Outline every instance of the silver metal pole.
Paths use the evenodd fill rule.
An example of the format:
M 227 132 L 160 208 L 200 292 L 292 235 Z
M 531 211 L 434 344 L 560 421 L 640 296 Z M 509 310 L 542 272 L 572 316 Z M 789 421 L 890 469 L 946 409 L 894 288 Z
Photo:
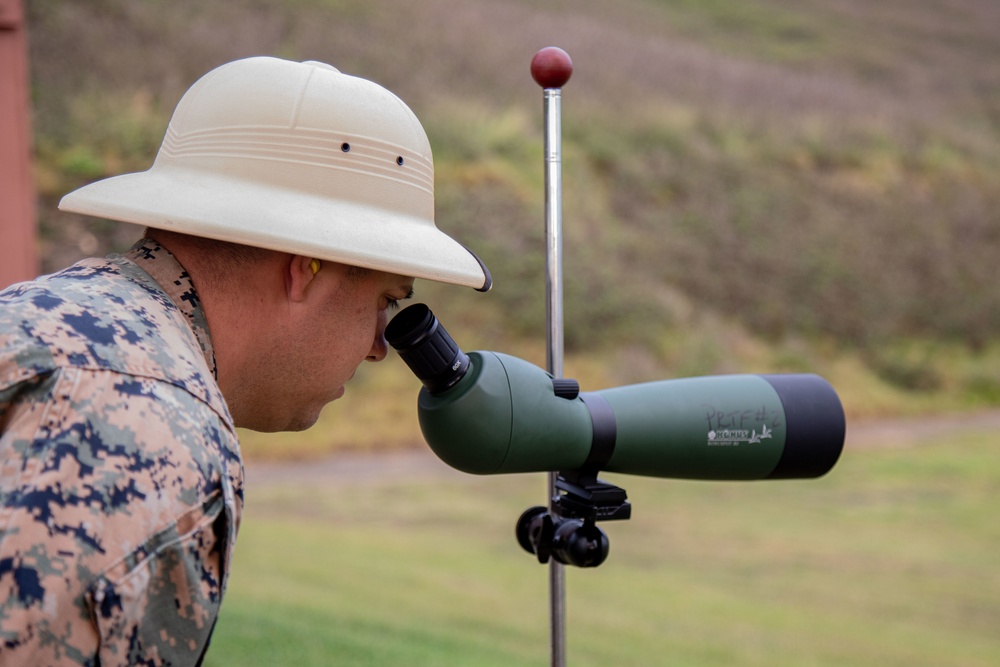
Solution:
M 547 47 L 536 54 L 531 63 L 532 76 L 543 89 L 545 188 L 546 270 L 547 370 L 555 378 L 563 378 L 564 333 L 563 328 L 561 143 L 561 86 L 567 82 L 572 72 L 572 62 L 565 52 L 555 47 Z M 565 571 L 561 564 L 551 558 L 549 565 L 551 667 L 566 667 L 565 600 Z M 553 500 L 557 493 L 555 483 L 559 472 L 550 472 L 548 476 L 549 510 L 553 511 Z
M 545 140 L 545 227 L 547 244 L 546 248 L 547 342 L 547 371 L 557 378 L 563 377 L 563 357 L 564 353 L 562 267 L 562 199 L 561 176 L 561 89 L 547 87 L 544 92 Z
M 562 228 L 561 153 L 561 89 L 547 87 L 544 91 L 545 144 L 545 193 L 546 264 L 547 364 L 547 370 L 555 378 L 562 378 L 564 349 L 562 271 Z M 565 651 L 566 641 L 565 628 L 566 608 L 565 571 L 563 565 L 551 558 L 549 565 L 551 667 L 564 667 L 566 663 Z M 549 509 L 553 510 L 552 501 L 556 493 L 555 483 L 558 473 L 551 471 L 548 475 Z

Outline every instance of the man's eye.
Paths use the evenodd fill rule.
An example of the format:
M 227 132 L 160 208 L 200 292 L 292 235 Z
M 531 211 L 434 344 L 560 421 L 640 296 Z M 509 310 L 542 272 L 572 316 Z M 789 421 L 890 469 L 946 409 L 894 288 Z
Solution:
M 384 297 L 386 302 L 385 310 L 396 310 L 400 308 L 400 301 L 406 300 L 412 298 L 414 292 L 411 287 L 403 298 L 395 298 L 386 294 Z

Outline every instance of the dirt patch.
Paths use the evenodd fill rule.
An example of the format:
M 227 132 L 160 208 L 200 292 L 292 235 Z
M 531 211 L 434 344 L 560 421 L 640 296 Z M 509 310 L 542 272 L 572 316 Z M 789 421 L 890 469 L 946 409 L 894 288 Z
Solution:
M 376 481 L 392 482 L 408 478 L 449 477 L 458 478 L 470 476 L 448 467 L 425 446 L 410 450 L 376 453 L 343 453 L 312 461 L 275 462 L 267 461 L 246 461 L 245 466 L 246 483 L 249 490 L 260 484 L 295 484 L 310 485 L 321 484 L 335 478 L 340 483 L 354 481 L 369 483 Z
M 846 447 L 910 447 L 959 435 L 974 433 L 1000 433 L 1000 409 L 979 412 L 901 419 L 869 420 L 848 423 Z

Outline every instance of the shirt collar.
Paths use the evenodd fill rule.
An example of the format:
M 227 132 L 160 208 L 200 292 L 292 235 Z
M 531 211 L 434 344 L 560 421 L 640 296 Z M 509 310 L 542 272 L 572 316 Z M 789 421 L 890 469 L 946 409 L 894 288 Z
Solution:
M 184 315 L 195 335 L 214 378 L 218 380 L 217 367 L 207 319 L 192 279 L 186 270 L 168 250 L 153 239 L 143 238 L 122 255 L 151 276 Z

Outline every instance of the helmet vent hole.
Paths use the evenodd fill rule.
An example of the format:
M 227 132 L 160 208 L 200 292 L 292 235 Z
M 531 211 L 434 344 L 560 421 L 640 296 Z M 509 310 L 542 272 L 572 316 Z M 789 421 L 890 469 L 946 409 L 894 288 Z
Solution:
M 341 144 L 341 150 L 346 153 L 350 151 L 351 147 L 349 143 L 345 142 Z
M 401 156 L 397 156 L 396 161 L 397 165 L 402 166 L 404 165 L 404 158 Z

